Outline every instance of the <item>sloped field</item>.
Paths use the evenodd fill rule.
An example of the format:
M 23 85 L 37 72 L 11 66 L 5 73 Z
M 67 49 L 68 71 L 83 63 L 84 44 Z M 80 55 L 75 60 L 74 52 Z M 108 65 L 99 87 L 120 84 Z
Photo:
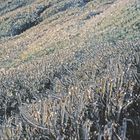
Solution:
M 94 140 L 98 139 L 111 140 L 135 140 L 139 139 L 140 133 L 140 78 L 140 2 L 137 0 L 101 0 L 97 2 L 90 0 L 64 0 L 58 0 L 44 1 L 46 0 L 24 1 L 20 0 L 19 2 L 9 0 L 0 3 L 0 95 L 0 139 L 34 139 L 39 140 L 61 139 Z M 9 3 L 9 9 L 7 6 Z

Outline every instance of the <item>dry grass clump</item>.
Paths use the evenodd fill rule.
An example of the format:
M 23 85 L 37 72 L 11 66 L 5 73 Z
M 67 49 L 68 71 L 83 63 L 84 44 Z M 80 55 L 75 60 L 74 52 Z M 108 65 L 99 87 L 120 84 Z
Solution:
M 1 125 L 0 138 L 4 140 L 7 139 L 45 139 L 45 140 L 54 139 L 80 139 L 85 140 L 89 139 L 110 140 L 135 140 L 139 137 L 140 131 L 140 113 L 139 109 L 140 105 L 140 66 L 140 49 L 138 44 L 124 48 L 122 52 L 117 54 L 114 52 L 105 60 L 106 67 L 99 67 L 95 70 L 97 71 L 93 82 L 94 84 L 89 83 L 84 85 L 83 83 L 77 80 L 73 81 L 73 77 L 70 76 L 71 71 L 69 71 L 69 78 L 67 82 L 61 78 L 67 72 L 64 66 L 60 69 L 64 68 L 62 73 L 53 71 L 53 76 L 49 75 L 49 79 L 44 70 L 36 72 L 36 75 L 29 74 L 25 76 L 20 73 L 17 78 L 12 77 L 12 80 L 1 79 L 1 85 L 0 112 L 0 121 Z M 54 74 L 55 76 L 53 81 Z

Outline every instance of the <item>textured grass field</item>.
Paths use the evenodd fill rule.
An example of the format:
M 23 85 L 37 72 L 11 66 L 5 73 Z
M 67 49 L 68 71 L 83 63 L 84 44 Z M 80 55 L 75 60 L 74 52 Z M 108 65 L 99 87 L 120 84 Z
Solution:
M 22 139 L 29 140 L 54 140 L 65 139 L 75 140 L 138 140 L 140 135 L 140 41 L 140 2 L 137 0 L 101 0 L 97 1 L 87 0 L 34 0 L 21 0 L 17 2 L 17 0 L 0 1 L 0 139 L 5 140 L 18 140 Z

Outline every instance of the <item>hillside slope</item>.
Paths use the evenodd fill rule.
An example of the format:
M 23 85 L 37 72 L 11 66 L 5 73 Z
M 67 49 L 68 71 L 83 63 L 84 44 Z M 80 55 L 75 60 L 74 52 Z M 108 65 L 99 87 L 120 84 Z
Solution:
M 1 46 L 1 54 L 5 57 L 8 55 L 10 55 L 10 60 L 5 60 L 3 64 L 4 66 L 8 65 L 8 67 L 11 65 L 19 65 L 16 63 L 20 63 L 27 60 L 29 58 L 33 56 L 39 52 L 42 53 L 42 51 L 47 53 L 49 49 L 54 50 L 56 45 L 54 44 L 61 44 L 62 48 L 67 43 L 74 39 L 72 38 L 78 37 L 78 34 L 81 34 L 80 31 L 83 27 L 86 22 L 86 18 L 91 17 L 91 18 L 103 11 L 103 7 L 109 7 L 110 4 L 106 4 L 105 2 L 101 3 L 101 6 L 98 5 L 98 3 L 93 3 L 92 1 L 84 5 L 82 4 L 77 0 L 78 1 L 61 1 L 57 3 L 56 3 L 52 1 L 52 5 L 48 0 L 48 2 L 44 1 L 37 1 L 30 6 L 32 7 L 29 7 L 25 6 L 15 11 L 10 11 L 12 12 L 8 13 L 1 17 L 2 22 L 1 26 L 3 30 L 0 32 L 6 34 L 3 36 L 7 37 L 9 33 L 13 36 L 17 34 L 22 33 L 20 36 L 16 36 L 12 38 L 7 41 L 2 41 Z M 38 7 L 45 7 L 43 6 L 49 7 L 42 10 L 41 8 L 39 9 Z M 20 11 L 16 17 L 15 19 L 15 14 L 19 11 Z M 16 32 L 16 29 L 18 33 L 13 34 L 12 33 L 13 31 Z M 11 54 L 7 53 L 8 50 Z M 40 13 L 37 12 L 42 12 Z M 14 51 L 11 50 L 16 50 Z
M 100 37 L 99 41 L 103 35 L 102 39 L 107 40 L 112 40 L 126 38 L 135 38 L 139 39 L 139 20 L 140 16 L 139 7 L 139 1 L 134 1 L 130 2 L 126 0 L 124 1 L 118 1 L 114 3 L 104 2 L 104 1 L 98 5 L 98 3 L 94 3 L 93 1 L 89 2 L 83 6 L 79 5 L 78 1 L 70 1 L 66 2 L 62 1 L 55 4 L 49 8 L 43 10 L 35 7 L 42 7 L 45 5 L 49 7 L 48 5 L 53 5 L 48 2 L 42 1 L 37 1 L 33 4 L 33 7 L 30 12 L 26 9 L 30 8 L 25 6 L 21 9 L 17 9 L 17 11 L 12 11 L 1 17 L 1 19 L 6 18 L 2 24 L 2 29 L 7 29 L 9 34 L 11 30 L 15 31 L 20 29 L 22 31 L 16 31 L 19 32 L 24 32 L 20 35 L 1 41 L 0 47 L 1 51 L 1 59 L 0 63 L 1 68 L 5 67 L 17 66 L 24 63 L 24 62 L 31 61 L 39 56 L 39 59 L 49 53 L 54 52 L 63 48 L 63 51 L 66 48 L 74 49 L 84 43 L 86 38 L 89 36 L 89 40 L 96 39 L 99 35 Z M 15 19 L 15 14 L 20 11 L 18 15 L 22 18 L 17 17 L 15 21 L 13 26 L 9 26 L 13 19 L 12 17 L 13 15 Z M 50 13 L 55 13 L 51 16 L 48 16 Z M 32 21 L 36 24 L 31 27 L 32 25 Z M 25 27 L 26 25 L 28 29 L 21 29 Z M 72 7 L 67 5 L 71 3 Z M 24 10 L 30 13 L 24 13 Z M 40 24 L 39 22 L 35 20 L 39 20 Z M 1 34 L 3 31 L 1 29 Z M 70 43 L 73 42 L 73 45 Z M 77 5 L 74 3 L 78 3 Z M 40 14 L 37 12 L 41 12 Z M 38 14 L 40 15 L 38 18 Z M 7 24 L 4 22 L 8 22 Z M 6 31 L 3 32 L 6 33 Z
M 42 139 L 46 140 L 53 139 L 78 139 L 85 140 L 89 139 L 108 140 L 126 139 L 135 140 L 140 137 L 140 114 L 139 110 L 140 104 L 140 87 L 139 83 L 140 75 L 140 2 L 137 0 L 66 0 L 6 0 L 0 2 L 0 139 Z

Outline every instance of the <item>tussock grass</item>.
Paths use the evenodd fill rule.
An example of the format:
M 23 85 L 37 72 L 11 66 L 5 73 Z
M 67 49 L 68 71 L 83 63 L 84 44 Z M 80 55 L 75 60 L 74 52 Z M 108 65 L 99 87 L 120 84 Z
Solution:
M 140 89 L 139 73 L 140 61 L 140 50 L 138 42 L 133 42 L 124 48 L 123 43 L 118 44 L 118 50 L 116 45 L 114 47 L 116 51 L 110 52 L 110 56 L 103 52 L 102 57 L 97 56 L 97 61 L 94 61 L 98 66 L 95 70 L 93 81 L 87 83 L 88 75 L 85 80 L 81 77 L 74 79 L 73 73 L 80 72 L 82 68 L 73 70 L 63 64 L 61 68 L 55 70 L 47 76 L 45 71 L 40 64 L 39 70 L 36 75 L 29 73 L 24 74 L 18 73 L 16 78 L 12 77 L 12 80 L 7 80 L 10 78 L 1 79 L 1 133 L 1 139 L 67 139 L 100 139 L 108 140 L 111 139 L 129 139 L 136 140 L 140 133 L 139 126 L 140 128 L 140 114 L 139 110 L 140 104 L 140 97 L 139 93 Z M 84 73 L 89 71 L 84 70 L 87 66 L 91 67 L 92 60 L 91 63 L 87 63 L 82 69 Z M 83 79 L 81 83 L 79 78 Z

